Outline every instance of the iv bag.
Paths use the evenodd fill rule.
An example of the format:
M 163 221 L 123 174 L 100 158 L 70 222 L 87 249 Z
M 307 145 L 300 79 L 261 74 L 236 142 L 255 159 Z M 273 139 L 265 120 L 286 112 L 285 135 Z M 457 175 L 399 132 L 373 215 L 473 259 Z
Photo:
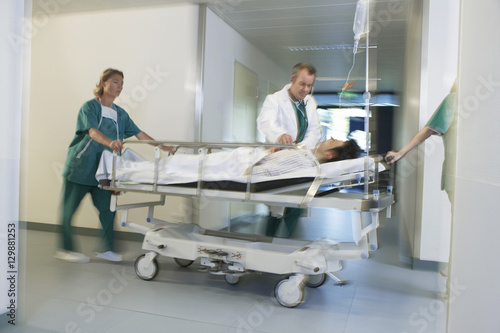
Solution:
M 355 15 L 354 22 L 353 26 L 354 38 L 355 41 L 359 41 L 361 37 L 361 35 L 365 30 L 366 13 L 367 9 L 367 4 L 366 0 L 358 0 L 357 2 Z

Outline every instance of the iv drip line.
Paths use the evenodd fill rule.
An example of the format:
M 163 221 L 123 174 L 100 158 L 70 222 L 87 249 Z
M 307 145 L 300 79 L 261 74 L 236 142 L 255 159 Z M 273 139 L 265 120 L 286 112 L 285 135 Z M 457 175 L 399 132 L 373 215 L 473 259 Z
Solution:
M 367 19 L 368 5 L 367 0 L 358 0 L 356 5 L 356 9 L 353 26 L 354 38 L 353 58 L 353 62 L 348 74 L 346 81 L 339 96 L 339 108 L 343 107 L 342 106 L 342 95 L 346 88 L 352 71 L 355 65 L 356 56 L 359 43 L 361 36 L 364 32 L 366 24 Z M 368 56 L 368 43 L 366 43 L 367 51 Z

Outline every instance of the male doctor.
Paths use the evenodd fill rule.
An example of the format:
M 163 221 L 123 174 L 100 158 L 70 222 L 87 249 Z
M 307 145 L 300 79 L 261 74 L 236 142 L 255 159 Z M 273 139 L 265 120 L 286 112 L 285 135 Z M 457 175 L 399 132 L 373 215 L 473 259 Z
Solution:
M 321 131 L 317 113 L 317 104 L 313 97 L 309 95 L 313 86 L 316 74 L 315 66 L 301 61 L 293 67 L 290 82 L 281 90 L 266 97 L 260 114 L 257 120 L 258 129 L 264 134 L 268 143 L 283 144 L 296 144 L 301 145 L 308 149 L 314 149 L 321 137 Z M 266 236 L 275 236 L 283 216 L 287 229 L 287 237 L 291 237 L 303 209 L 297 208 L 286 208 L 284 212 L 282 207 L 270 207 L 270 213 L 267 223 Z
M 313 97 L 309 95 L 314 83 L 316 73 L 316 69 L 310 64 L 302 62 L 297 64 L 293 67 L 290 82 L 281 90 L 266 97 L 260 114 L 257 120 L 258 129 L 264 134 L 267 142 L 275 144 L 300 144 L 305 146 L 309 149 L 314 149 L 321 137 L 321 132 L 317 112 L 317 104 Z

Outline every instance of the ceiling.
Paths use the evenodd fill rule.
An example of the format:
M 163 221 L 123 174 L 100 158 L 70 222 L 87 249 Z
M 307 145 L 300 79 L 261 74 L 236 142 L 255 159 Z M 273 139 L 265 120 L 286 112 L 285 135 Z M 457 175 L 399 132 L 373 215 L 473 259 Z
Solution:
M 296 62 L 305 61 L 312 63 L 318 70 L 315 91 L 320 92 L 338 91 L 343 87 L 353 63 L 353 24 L 357 0 L 234 0 L 224 4 L 219 4 L 219 15 L 276 62 L 283 65 L 285 69 L 291 69 Z M 397 92 L 402 82 L 402 73 L 410 0 L 370 0 L 370 37 L 369 45 L 377 48 L 369 48 L 369 60 L 370 78 L 377 79 L 371 89 L 387 92 Z M 364 91 L 365 63 L 365 51 L 359 48 L 350 78 L 355 79 L 359 78 L 353 88 L 357 91 Z M 365 44 L 364 37 L 360 43 Z
M 130 7 L 161 6 L 182 3 L 205 3 L 229 24 L 285 70 L 290 70 L 293 65 L 301 61 L 311 62 L 317 69 L 317 79 L 314 92 L 335 92 L 340 90 L 346 81 L 350 69 L 353 68 L 350 77 L 357 82 L 350 90 L 357 91 L 364 91 L 365 63 L 365 41 L 363 37 L 353 66 L 352 50 L 353 40 L 353 24 L 357 0 L 211 0 L 207 1 L 191 0 L 65 0 L 57 9 L 58 13 L 104 10 Z M 370 18 L 369 65 L 371 82 L 370 91 L 387 92 L 399 92 L 402 82 L 402 75 L 410 0 L 369 0 Z M 46 0 L 33 0 L 33 13 L 41 9 Z

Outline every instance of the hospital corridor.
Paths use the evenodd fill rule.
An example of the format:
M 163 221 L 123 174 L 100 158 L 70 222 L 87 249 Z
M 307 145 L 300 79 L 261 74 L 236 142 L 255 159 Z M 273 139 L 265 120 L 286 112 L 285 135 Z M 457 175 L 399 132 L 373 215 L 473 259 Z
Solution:
M 500 333 L 500 266 L 496 259 L 500 229 L 498 221 L 500 131 L 499 0 L 1 0 L 0 5 L 0 307 L 0 333 L 116 333 L 149 332 L 186 333 Z

